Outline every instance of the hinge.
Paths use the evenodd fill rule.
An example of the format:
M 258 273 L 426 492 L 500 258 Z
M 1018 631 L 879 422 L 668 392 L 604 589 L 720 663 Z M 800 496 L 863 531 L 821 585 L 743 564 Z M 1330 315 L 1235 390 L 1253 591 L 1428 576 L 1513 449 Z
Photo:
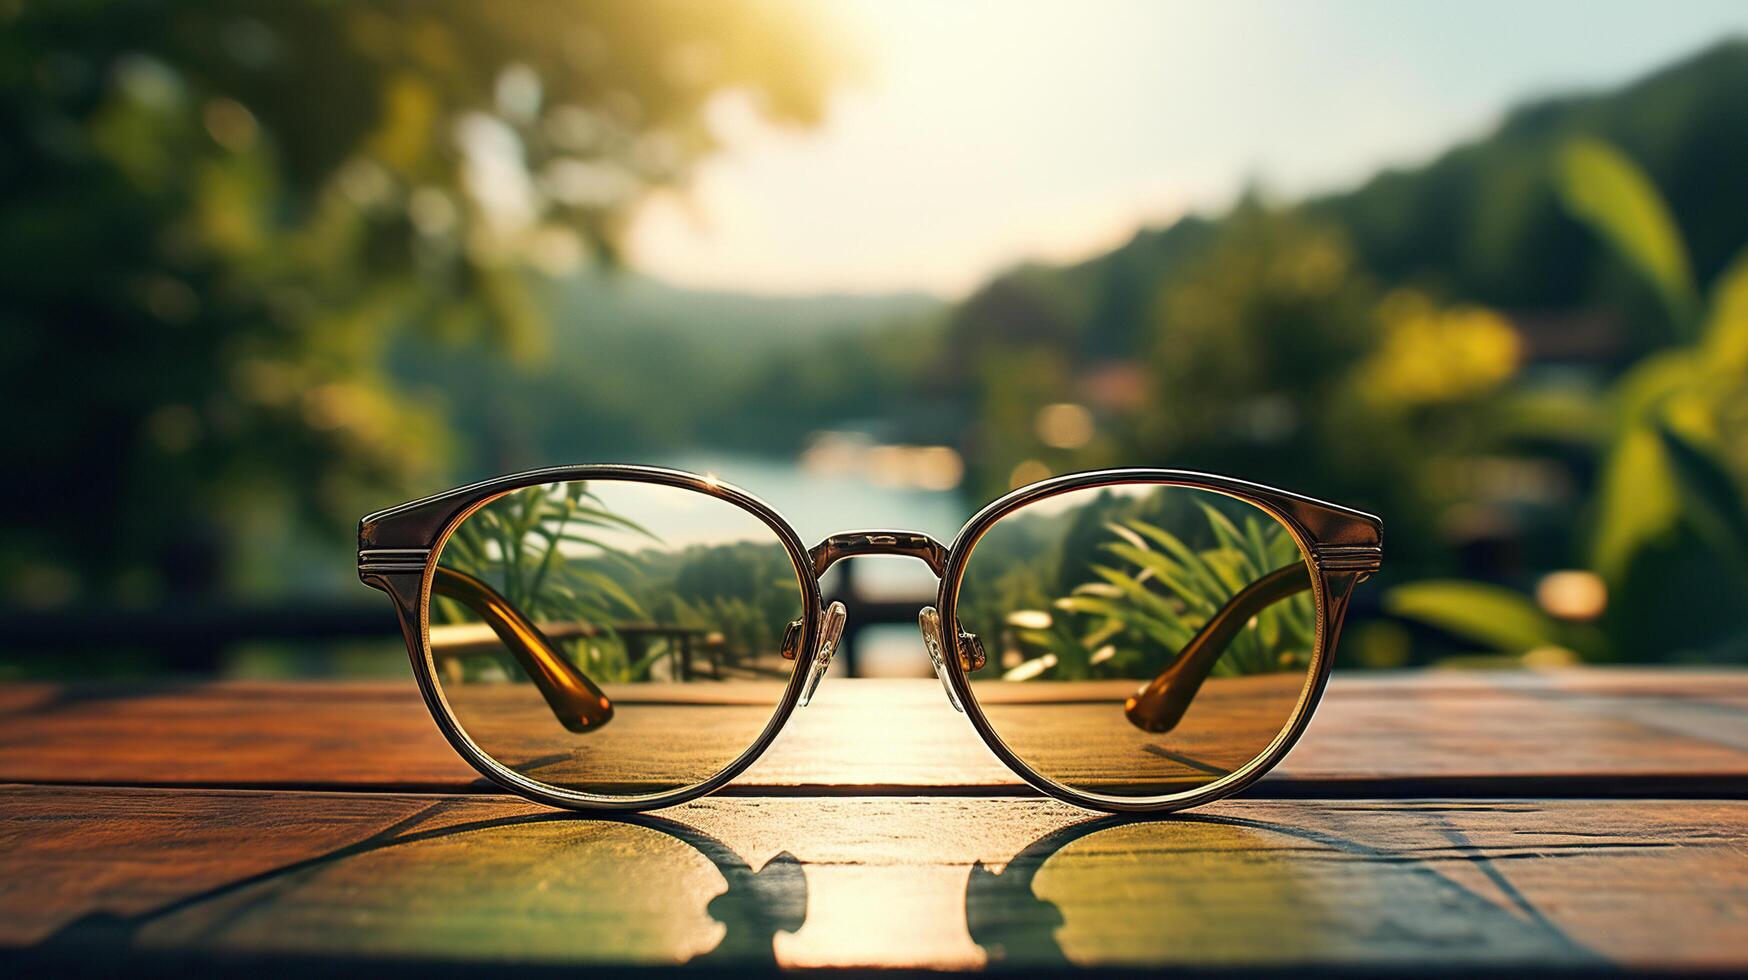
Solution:
M 423 572 L 430 558 L 430 548 L 384 548 L 380 549 L 361 549 L 358 554 L 358 570 L 361 575 L 370 572 L 378 573 L 395 572 Z
M 1379 571 L 1382 563 L 1382 547 L 1376 544 L 1340 545 L 1315 545 L 1312 552 L 1321 571 L 1355 571 L 1367 573 Z

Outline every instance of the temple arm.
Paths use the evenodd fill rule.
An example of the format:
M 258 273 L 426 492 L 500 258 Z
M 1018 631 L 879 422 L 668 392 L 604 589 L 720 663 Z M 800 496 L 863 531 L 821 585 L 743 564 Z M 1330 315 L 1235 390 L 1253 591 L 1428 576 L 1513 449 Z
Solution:
M 1252 618 L 1270 606 L 1310 588 L 1312 584 L 1308 565 L 1302 561 L 1270 572 L 1232 596 L 1189 641 L 1171 665 L 1125 702 L 1125 716 L 1136 726 L 1150 732 L 1167 732 L 1179 723 L 1199 689 L 1231 642 Z
M 613 717 L 612 703 L 600 688 L 555 649 L 550 640 L 507 599 L 480 579 L 445 566 L 437 565 L 432 588 L 436 594 L 458 601 L 480 617 L 493 631 L 538 688 L 559 721 L 570 731 L 584 733 L 600 727 Z

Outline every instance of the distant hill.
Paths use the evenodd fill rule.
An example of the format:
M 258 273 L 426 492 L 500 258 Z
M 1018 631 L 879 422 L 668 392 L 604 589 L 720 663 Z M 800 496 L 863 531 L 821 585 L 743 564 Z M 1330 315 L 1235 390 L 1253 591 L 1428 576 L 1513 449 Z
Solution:
M 393 368 L 403 382 L 443 403 L 460 445 L 455 468 L 465 477 L 542 464 L 609 459 L 636 461 L 702 442 L 730 447 L 786 451 L 816 424 L 786 395 L 804 383 L 803 372 L 831 369 L 832 352 L 881 346 L 866 335 L 884 329 L 915 330 L 945 307 L 943 300 L 925 294 L 774 296 L 684 289 L 632 272 L 588 271 L 538 288 L 550 324 L 542 353 L 517 360 L 485 348 L 447 349 L 425 345 L 398 353 Z M 878 364 L 856 356 L 858 362 L 878 374 Z M 827 398 L 812 398 L 815 406 L 831 404 Z
M 1748 40 L 1730 40 L 1609 93 L 1540 99 L 1511 110 L 1488 137 L 1454 148 L 1423 167 L 1383 172 L 1353 191 L 1309 202 L 1310 208 L 1345 224 L 1371 269 L 1388 280 L 1431 280 L 1455 295 L 1505 307 L 1561 307 L 1579 305 L 1610 289 L 1597 276 L 1618 271 L 1603 258 L 1592 237 L 1565 217 L 1552 197 L 1547 165 L 1555 149 L 1576 135 L 1596 136 L 1614 144 L 1645 168 L 1670 202 L 1692 250 L 1696 273 L 1708 283 L 1748 240 Z
M 1382 172 L 1353 189 L 1302 201 L 1303 210 L 1345 227 L 1366 267 L 1384 281 L 1421 284 L 1452 300 L 1476 301 L 1511 311 L 1538 311 L 1635 302 L 1638 288 L 1590 234 L 1570 220 L 1556 203 L 1549 178 L 1552 156 L 1565 141 L 1579 134 L 1600 137 L 1618 146 L 1644 167 L 1669 199 L 1693 252 L 1696 273 L 1709 283 L 1748 238 L 1748 41 L 1732 39 L 1611 92 L 1539 99 L 1512 109 L 1487 136 L 1452 148 L 1424 165 Z M 1164 228 L 1146 229 L 1108 254 L 1066 267 L 1024 266 L 998 276 L 951 312 L 952 346 L 962 359 L 974 360 L 979 348 L 1041 333 L 1093 360 L 1133 353 L 1158 291 L 1218 226 L 1219 219 L 1193 215 Z
M 559 459 L 642 458 L 695 444 L 789 453 L 809 430 L 874 422 L 894 438 L 952 439 L 977 410 L 982 352 L 1035 343 L 1070 352 L 1083 364 L 1128 358 L 1143 350 L 1159 291 L 1220 231 L 1221 217 L 1189 216 L 1167 227 L 1146 229 L 1107 254 L 1068 266 L 1027 265 L 1005 272 L 956 305 L 924 295 L 777 297 L 682 289 L 633 273 L 579 275 L 543 288 L 552 327 L 548 353 L 520 364 L 484 351 L 409 351 L 397 359 L 397 374 L 446 402 L 462 443 L 458 468 L 469 475 Z M 1476 301 L 1521 314 L 1649 305 L 1638 283 L 1558 207 L 1549 179 L 1551 160 L 1564 141 L 1579 134 L 1608 139 L 1643 165 L 1672 203 L 1703 281 L 1716 276 L 1748 234 L 1748 43 L 1731 40 L 1611 92 L 1539 99 L 1511 109 L 1492 131 L 1418 166 L 1385 171 L 1349 190 L 1300 202 L 1304 211 L 1345 228 L 1365 266 L 1383 282 L 1418 284 L 1450 300 Z
M 812 344 L 833 336 L 924 316 L 945 306 L 943 300 L 920 292 L 876 295 L 830 294 L 780 296 L 685 289 L 630 271 L 615 273 L 591 271 L 554 283 L 546 294 L 556 356 L 591 356 L 604 343 L 642 348 L 652 345 L 683 345 L 687 355 L 708 362 L 719 372 L 737 373 L 765 362 L 776 350 Z M 661 351 L 661 361 L 672 364 L 675 350 Z

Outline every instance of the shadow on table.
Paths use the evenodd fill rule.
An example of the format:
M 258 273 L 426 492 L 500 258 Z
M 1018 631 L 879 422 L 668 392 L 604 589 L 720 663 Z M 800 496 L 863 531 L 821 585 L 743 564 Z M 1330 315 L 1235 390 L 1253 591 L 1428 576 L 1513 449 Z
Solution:
M 1339 834 L 1255 819 L 1181 814 L 1163 818 L 1109 816 L 1073 823 L 1044 833 L 996 869 L 977 861 L 969 872 L 964 902 L 967 930 L 993 966 L 1048 968 L 1055 966 L 1181 963 L 1219 967 L 1357 962 L 1423 962 L 1431 949 L 1446 949 L 1452 962 L 1550 964 L 1582 969 L 1606 966 L 1606 959 L 1569 937 L 1517 888 L 1484 849 L 1471 844 L 1455 821 L 1435 806 L 1414 809 L 1416 840 L 1398 839 L 1377 847 Z
M 800 928 L 806 916 L 807 886 L 801 864 L 785 850 L 756 871 L 725 843 L 684 822 L 645 815 L 589 816 L 552 812 L 471 821 L 414 829 L 442 817 L 451 802 L 432 804 L 357 843 L 211 888 L 137 915 L 90 914 L 65 926 L 35 949 L 46 961 L 90 966 L 108 954 L 132 959 L 146 947 L 200 949 L 223 955 L 238 931 L 247 932 L 250 912 L 274 904 L 273 935 L 248 937 L 244 947 L 281 954 L 270 958 L 246 954 L 275 974 L 290 973 L 344 951 L 348 930 L 390 946 L 369 951 L 381 966 L 403 955 L 423 965 L 453 951 L 502 960 L 538 960 L 557 951 L 596 953 L 601 961 L 617 961 L 632 944 L 653 955 L 642 961 L 657 966 L 679 962 L 735 970 L 775 965 L 774 937 Z M 320 894 L 301 898 L 294 893 L 324 871 L 341 879 L 328 886 L 352 890 L 360 881 L 384 890 L 371 921 L 323 921 Z M 661 846 L 643 838 L 652 833 L 702 856 L 727 885 L 719 894 L 683 874 L 653 874 L 625 857 Z M 406 866 L 371 861 L 410 846 L 443 848 Z M 699 906 L 691 931 L 667 929 L 693 903 Z M 632 871 L 618 881 L 611 868 L 588 867 L 618 862 Z M 709 946 L 709 922 L 721 926 L 720 940 Z M 410 874 L 412 880 L 384 883 L 383 874 Z M 395 934 L 415 935 L 417 944 L 395 944 Z M 640 905 L 649 908 L 641 927 L 635 920 Z M 692 955 L 660 955 L 692 945 Z M 446 888 L 459 900 L 443 908 Z M 580 831 L 582 838 L 565 840 L 567 831 Z
M 87 914 L 25 953 L 38 964 L 102 973 L 103 964 L 170 974 L 228 957 L 248 963 L 247 972 L 279 975 L 359 962 L 405 966 L 412 972 L 462 973 L 492 965 L 675 964 L 757 972 L 776 967 L 774 938 L 799 931 L 812 912 L 803 864 L 785 850 L 757 869 L 721 840 L 685 822 L 646 815 L 590 817 L 544 812 L 469 821 L 464 801 L 430 803 L 354 844 L 209 888 L 135 915 Z M 1552 923 L 1500 868 L 1501 849 L 1475 846 L 1462 831 L 1476 803 L 1393 808 L 1399 832 L 1381 835 L 1360 811 L 1347 829 L 1323 816 L 1317 829 L 1249 818 L 1197 815 L 1160 819 L 1108 817 L 1057 824 L 998 865 L 975 862 L 964 881 L 966 933 L 994 967 L 1172 964 L 1205 967 L 1424 962 L 1434 949 L 1445 963 L 1604 966 L 1603 960 Z M 885 871 L 904 876 L 915 870 L 901 864 Z

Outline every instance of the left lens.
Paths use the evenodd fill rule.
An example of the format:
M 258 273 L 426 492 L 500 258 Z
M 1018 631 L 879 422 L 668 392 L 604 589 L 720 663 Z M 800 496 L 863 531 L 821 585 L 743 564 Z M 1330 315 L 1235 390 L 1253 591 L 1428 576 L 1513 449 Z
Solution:
M 803 616 L 806 595 L 797 565 L 779 532 L 756 513 L 723 496 L 690 487 L 610 479 L 532 486 L 501 495 L 468 514 L 443 541 L 432 576 L 428 613 L 428 669 L 455 723 L 484 754 L 523 777 L 555 788 L 610 799 L 632 799 L 672 792 L 711 779 L 757 743 L 784 697 L 795 662 L 782 656 L 785 640 Z
M 1230 776 L 1264 754 L 1292 721 L 1312 675 L 1320 636 L 1310 565 L 1290 529 L 1255 504 L 1210 490 L 1167 484 L 1123 484 L 1069 490 L 1022 506 L 998 519 L 975 541 L 958 585 L 955 613 L 962 628 L 980 637 L 989 662 L 969 676 L 975 701 L 1002 744 L 1036 773 L 1072 789 L 1111 797 L 1160 798 L 1194 790 Z

